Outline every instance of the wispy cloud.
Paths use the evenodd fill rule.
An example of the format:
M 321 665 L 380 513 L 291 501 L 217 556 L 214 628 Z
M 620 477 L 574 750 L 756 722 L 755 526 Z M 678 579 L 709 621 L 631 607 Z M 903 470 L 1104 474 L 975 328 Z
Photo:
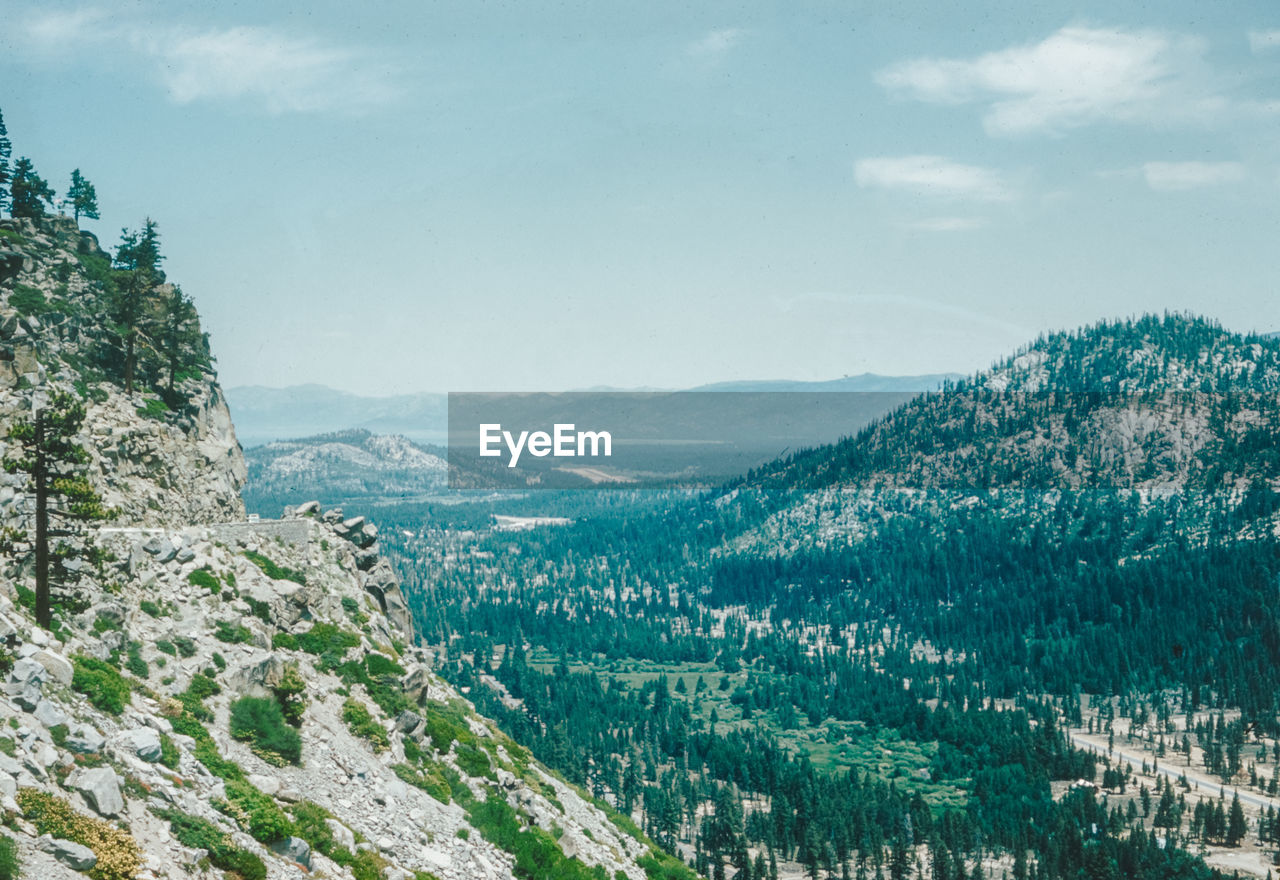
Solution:
M 898 63 L 876 73 L 876 81 L 888 91 L 932 103 L 985 105 L 983 124 L 992 135 L 1013 135 L 1061 131 L 1098 122 L 1170 122 L 1208 119 L 1227 105 L 1226 99 L 1215 93 L 1204 58 L 1205 44 L 1199 39 L 1150 30 L 1107 29 L 1076 26 L 1063 28 L 1039 43 L 1008 48 L 967 59 L 921 58 Z
M 944 157 L 931 155 L 910 155 L 912 156 L 868 158 L 855 162 L 854 173 L 856 183 L 863 187 L 906 191 L 936 197 L 972 199 L 983 201 L 1006 201 L 1012 199 L 1013 193 L 1001 174 L 993 170 L 977 166 L 956 163 Z
M 709 61 L 718 59 L 724 56 L 739 44 L 743 36 L 743 32 L 740 28 L 731 27 L 713 30 L 686 46 L 686 54 L 691 57 Z
M 1275 29 L 1262 31 L 1249 31 L 1247 37 L 1251 50 L 1256 53 L 1271 50 L 1280 49 L 1280 30 Z
M 905 224 L 907 228 L 916 230 L 932 232 L 956 232 L 969 231 L 985 227 L 987 223 L 984 219 L 976 217 L 954 216 L 944 216 L 926 218 Z
M 194 29 L 179 24 L 120 20 L 92 8 L 67 12 L 41 12 L 28 17 L 22 24 L 28 52 L 72 58 L 77 49 L 126 53 L 149 63 L 154 74 L 175 102 L 250 100 L 273 113 L 298 113 L 332 111 L 359 112 L 393 102 L 401 94 L 390 65 L 378 62 L 370 51 L 336 45 L 314 38 L 292 34 L 277 28 L 254 26 Z
M 1141 169 L 1147 185 L 1156 191 L 1177 191 L 1240 182 L 1247 176 L 1244 166 L 1237 162 L 1207 162 L 1199 161 L 1167 162 L 1146 162 Z

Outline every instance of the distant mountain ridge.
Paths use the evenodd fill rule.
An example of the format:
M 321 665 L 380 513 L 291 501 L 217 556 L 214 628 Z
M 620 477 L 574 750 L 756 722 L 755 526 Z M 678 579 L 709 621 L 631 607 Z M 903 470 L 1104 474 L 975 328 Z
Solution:
M 372 433 L 400 435 L 419 443 L 444 445 L 447 441 L 448 395 L 437 391 L 381 397 L 358 395 L 317 384 L 307 384 L 280 388 L 261 386 L 239 386 L 225 391 L 244 447 L 248 448 L 277 440 L 293 439 L 349 430 L 366 430 Z M 888 376 L 867 373 L 825 381 L 762 380 L 715 383 L 688 389 L 693 391 L 774 392 L 892 392 L 937 390 L 945 382 L 961 379 L 961 374 L 949 373 L 912 376 Z M 600 388 L 585 389 L 595 391 L 657 391 L 647 387 L 640 389 Z

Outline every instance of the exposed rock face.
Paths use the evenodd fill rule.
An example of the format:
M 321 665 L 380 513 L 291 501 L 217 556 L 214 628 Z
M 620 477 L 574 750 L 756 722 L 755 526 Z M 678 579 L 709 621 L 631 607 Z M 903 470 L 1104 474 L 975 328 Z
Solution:
M 520 828 L 542 828 L 551 844 L 608 877 L 646 878 L 637 861 L 651 845 L 621 830 L 597 807 L 541 767 L 431 671 L 427 653 L 413 646 L 412 618 L 372 523 L 304 503 L 279 522 L 243 523 L 237 492 L 245 470 L 221 393 L 211 375 L 184 380 L 185 410 L 156 418 L 138 414 L 146 399 L 81 372 L 90 342 L 105 332 L 86 309 L 21 317 L 12 306 L 13 285 L 0 291 L 0 362 L 0 438 L 16 414 L 30 412 L 33 385 L 85 383 L 90 393 L 83 440 L 92 451 L 91 478 L 120 516 L 90 536 L 103 560 L 84 567 L 75 601 L 56 608 L 54 633 L 35 626 L 15 585 L 31 586 L 21 547 L 9 578 L 0 579 L 0 640 L 12 659 L 0 696 L 0 809 L 17 815 L 15 835 L 32 875 L 58 880 L 125 861 L 138 879 L 170 880 L 208 873 L 209 841 L 220 840 L 237 861 L 215 863 L 215 871 L 235 873 L 260 861 L 269 880 L 298 877 L 299 866 L 325 877 L 380 876 L 388 880 L 512 878 L 515 859 L 470 824 L 477 804 L 491 797 L 508 803 Z M 19 232 L 22 263 L 16 281 L 47 296 L 91 304 L 100 293 L 79 263 L 81 242 L 92 258 L 98 246 L 64 217 L 38 225 L 0 220 L 0 228 Z M 0 480 L 0 525 L 21 523 L 27 506 L 20 485 Z M 64 839 L 38 835 L 42 811 L 65 810 L 77 818 L 55 826 Z
M 222 392 L 212 372 L 182 379 L 176 386 L 186 404 L 178 412 L 156 407 L 156 395 L 138 389 L 130 396 L 93 366 L 111 335 L 106 328 L 106 294 L 89 270 L 107 259 L 92 236 L 82 236 L 70 218 L 48 218 L 42 221 L 0 219 L 0 228 L 18 236 L 4 240 L 11 254 L 0 270 L 0 294 L 6 298 L 0 306 L 0 420 L 31 412 L 31 388 L 56 388 L 80 392 L 88 407 L 83 439 L 92 456 L 90 475 L 109 507 L 117 509 L 120 521 L 133 525 L 181 525 L 243 519 L 243 504 L 238 493 L 248 473 Z M 0 520 L 13 518 L 15 498 L 0 496 Z M 43 307 L 30 305 L 37 295 L 43 298 Z M 150 408 L 161 410 L 155 415 L 143 415 Z

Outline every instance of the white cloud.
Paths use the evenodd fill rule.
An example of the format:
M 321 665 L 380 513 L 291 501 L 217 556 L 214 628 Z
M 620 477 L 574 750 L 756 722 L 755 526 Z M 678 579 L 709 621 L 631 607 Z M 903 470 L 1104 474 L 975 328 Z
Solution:
M 193 29 L 174 24 L 128 21 L 90 9 L 36 14 L 23 22 L 28 50 L 46 55 L 73 56 L 76 49 L 90 47 L 100 52 L 115 51 L 128 53 L 150 63 L 155 74 L 175 102 L 245 99 L 258 102 L 270 112 L 360 111 L 392 102 L 400 94 L 388 65 L 377 63 L 369 53 L 261 26 Z
M 986 104 L 983 123 L 989 133 L 999 135 L 1055 132 L 1103 121 L 1134 122 L 1188 121 L 1208 118 L 1223 108 L 1226 100 L 1213 93 L 1203 58 L 1205 47 L 1201 40 L 1148 30 L 1135 31 L 1074 26 L 1063 28 L 1039 43 L 1003 49 L 970 59 L 921 58 L 900 62 L 876 73 L 876 81 L 886 89 L 921 101 L 950 104 Z
M 1176 191 L 1239 182 L 1246 178 L 1245 166 L 1236 162 L 1217 162 L 1185 161 L 1181 162 L 1147 162 L 1142 167 L 1142 173 L 1148 186 L 1157 191 Z
M 1249 31 L 1247 37 L 1251 49 L 1254 53 L 1270 50 L 1280 49 L 1280 30 L 1268 30 L 1264 31 Z
M 984 201 L 1007 201 L 1013 197 L 1012 191 L 998 172 L 981 167 L 952 162 L 944 157 L 929 155 L 859 159 L 855 164 L 854 174 L 856 183 L 863 187 L 901 190 L 932 196 L 974 199 Z
M 944 216 L 923 219 L 906 224 L 907 228 L 923 231 L 936 232 L 949 232 L 970 231 L 984 227 L 988 224 L 982 218 L 957 216 Z
M 686 48 L 686 52 L 689 56 L 706 60 L 714 60 L 723 56 L 733 49 L 740 41 L 744 32 L 738 28 L 727 28 L 712 30 L 699 39 L 689 44 Z

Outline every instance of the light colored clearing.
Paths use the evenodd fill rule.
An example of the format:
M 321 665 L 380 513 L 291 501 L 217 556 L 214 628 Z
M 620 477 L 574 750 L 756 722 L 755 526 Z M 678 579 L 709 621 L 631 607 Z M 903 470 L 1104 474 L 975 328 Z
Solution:
M 606 472 L 596 468 L 584 467 L 580 468 L 564 467 L 559 467 L 554 469 L 556 470 L 579 476 L 594 484 L 609 483 L 636 483 L 636 479 Z
M 532 529 L 538 526 L 545 526 L 552 525 L 556 526 L 567 525 L 572 522 L 569 518 L 561 517 L 524 517 L 494 514 L 495 531 L 524 531 Z
M 1212 867 L 1218 868 L 1224 871 L 1236 871 L 1260 877 L 1271 876 L 1270 871 L 1271 867 L 1265 853 L 1255 850 L 1251 851 L 1231 850 L 1214 850 L 1203 856 L 1205 862 Z

